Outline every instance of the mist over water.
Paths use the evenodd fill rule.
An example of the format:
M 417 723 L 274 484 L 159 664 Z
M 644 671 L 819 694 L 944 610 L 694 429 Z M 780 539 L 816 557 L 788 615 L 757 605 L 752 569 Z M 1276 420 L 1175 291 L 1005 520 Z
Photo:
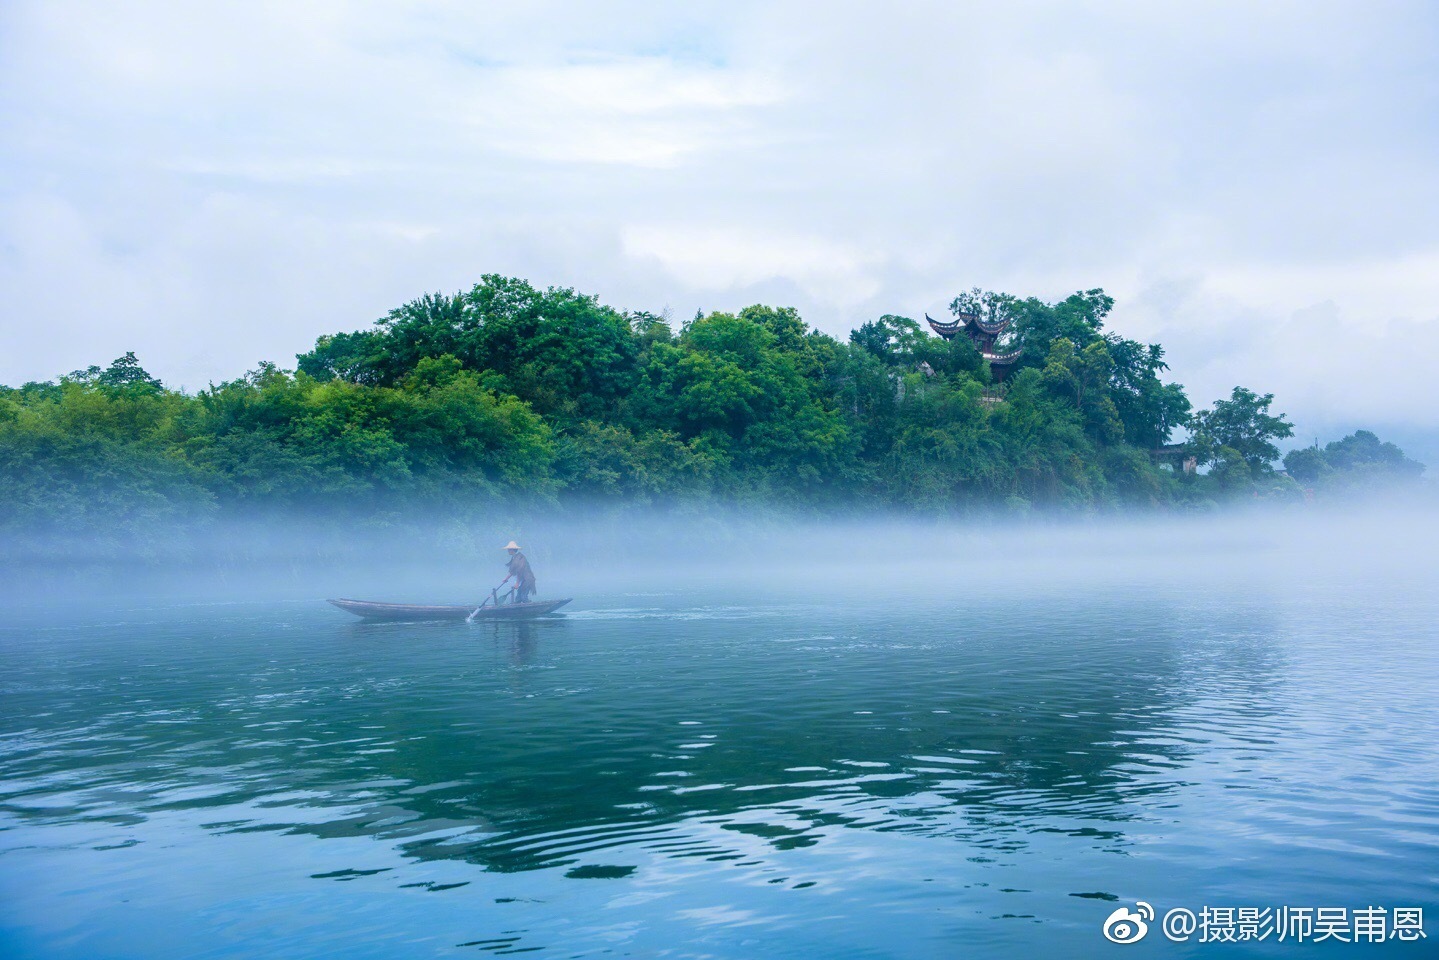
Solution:
M 1376 509 L 1338 515 L 1301 511 L 1174 520 L 1054 522 L 795 521 L 755 515 L 478 524 L 443 544 L 358 532 L 344 553 L 295 552 L 278 529 L 264 559 L 97 570 L 88 582 L 56 565 L 8 580 L 0 629 L 0 954 L 21 957 L 443 956 L 916 957 L 1110 954 L 1100 924 L 1116 906 L 1414 906 L 1439 911 L 1439 743 L 1435 515 Z M 364 623 L 323 603 L 327 595 L 407 602 L 471 602 L 504 576 L 500 546 L 513 535 L 527 548 L 543 597 L 574 596 L 563 617 L 529 623 Z M 1136 954 L 1223 955 L 1227 945 L 1171 944 L 1155 928 Z M 1345 945 L 1345 953 L 1421 954 L 1424 944 Z M 1250 955 L 1325 950 L 1268 940 Z
M 700 506 L 654 510 L 631 506 L 489 509 L 466 516 L 452 513 L 258 515 L 200 527 L 178 524 L 155 532 L 142 548 L 131 549 L 99 530 L 88 540 L 49 538 L 41 531 L 18 537 L 0 549 L 0 611 L 55 599 L 68 607 L 94 599 L 105 605 L 130 597 L 212 600 L 315 599 L 359 593 L 425 602 L 464 602 L 484 596 L 504 575 L 504 543 L 517 538 L 540 569 L 541 593 L 688 590 L 698 587 L 786 594 L 864 591 L 952 599 L 968 596 L 963 585 L 1003 594 L 1139 582 L 1232 579 L 1276 583 L 1379 567 L 1400 578 L 1428 574 L 1439 524 L 1439 504 L 1426 487 L 1415 494 L 1363 501 L 1348 509 L 1259 506 L 1206 514 L 1009 515 L 991 512 L 953 518 L 918 515 L 805 515 L 763 507 Z

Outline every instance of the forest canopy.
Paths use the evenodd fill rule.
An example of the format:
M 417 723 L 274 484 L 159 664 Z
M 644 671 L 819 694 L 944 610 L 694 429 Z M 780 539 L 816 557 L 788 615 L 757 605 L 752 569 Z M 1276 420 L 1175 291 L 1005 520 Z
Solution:
M 167 389 L 130 355 L 52 381 L 0 389 L 0 532 L 104 531 L 122 539 L 157 523 L 282 510 L 386 517 L 412 510 L 476 510 L 492 504 L 762 504 L 812 511 L 874 509 L 960 514 L 982 509 L 1096 511 L 1135 507 L 1190 509 L 1237 497 L 1302 499 L 1305 487 L 1332 491 L 1384 480 L 1411 481 L 1424 469 L 1368 431 L 1286 458 L 1287 474 L 1274 468 L 1293 424 L 1270 410 L 1274 397 L 1241 387 L 1197 413 L 1179 383 L 1165 382 L 1164 350 L 1105 329 L 1113 298 L 1091 289 L 1054 303 L 977 290 L 955 297 L 951 310 L 1009 322 L 1003 348 L 1020 356 L 1003 381 L 965 335 L 943 340 L 909 317 L 885 315 L 863 324 L 845 342 L 810 328 L 794 309 L 757 305 L 674 323 L 652 312 L 620 311 L 569 288 L 539 289 L 523 280 L 490 274 L 465 293 L 422 295 L 360 331 L 324 336 L 288 370 L 267 362 L 246 375 L 191 394 Z

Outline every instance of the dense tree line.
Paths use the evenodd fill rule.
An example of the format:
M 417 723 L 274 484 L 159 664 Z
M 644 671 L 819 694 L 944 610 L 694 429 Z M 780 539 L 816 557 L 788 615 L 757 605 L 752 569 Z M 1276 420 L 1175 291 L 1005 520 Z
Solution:
M 1283 461 L 1288 475 L 1307 488 L 1325 495 L 1351 496 L 1376 487 L 1417 480 L 1425 470 L 1423 465 L 1408 458 L 1396 444 L 1381 441 L 1372 431 L 1360 430 L 1349 436 L 1320 448 L 1317 443 L 1312 447 L 1293 450 L 1286 454 Z
M 677 326 L 652 313 L 619 311 L 568 288 L 538 289 L 519 279 L 488 275 L 467 293 L 421 296 L 364 330 L 322 337 L 291 372 L 267 363 L 241 378 L 190 394 L 167 390 L 130 355 L 50 382 L 0 389 L 0 530 L 124 532 L 252 509 L 387 517 L 415 509 L 475 509 L 498 503 L 765 504 L 816 510 L 883 508 L 953 513 L 983 508 L 1101 510 L 1131 505 L 1188 507 L 1241 496 L 1299 497 L 1300 486 L 1273 468 L 1292 425 L 1269 410 L 1273 398 L 1243 389 L 1195 414 L 1181 386 L 1163 382 L 1164 350 L 1105 331 L 1113 300 L 1097 289 L 1054 303 L 974 291 L 956 298 L 951 308 L 1011 321 L 1005 345 L 1022 357 L 1001 386 L 972 342 L 931 336 L 912 319 L 887 314 L 858 328 L 846 343 L 809 328 L 793 309 L 760 306 L 696 317 Z M 1367 476 L 1411 477 L 1421 468 L 1365 432 L 1323 450 L 1291 453 L 1293 478 L 1334 486 L 1360 462 Z M 1190 475 L 1152 455 L 1188 427 L 1186 454 L 1207 468 Z

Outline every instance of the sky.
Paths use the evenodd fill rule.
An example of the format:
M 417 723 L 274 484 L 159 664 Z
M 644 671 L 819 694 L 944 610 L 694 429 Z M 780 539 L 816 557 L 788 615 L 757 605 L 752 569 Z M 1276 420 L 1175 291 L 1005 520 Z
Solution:
M 748 3 L 220 2 L 200 4 L 7 0 L 0 4 L 0 384 L 50 378 L 133 351 L 165 383 L 194 390 L 273 360 L 287 366 L 321 334 L 360 328 L 423 292 L 464 290 L 488 272 L 576 288 L 622 309 L 669 310 L 675 319 L 757 303 L 796 306 L 812 325 L 837 336 L 884 313 L 942 316 L 954 295 L 975 286 L 1050 300 L 1099 286 L 1117 298 L 1111 329 L 1166 348 L 1172 374 L 1202 407 L 1240 384 L 1274 396 L 1304 444 L 1368 426 L 1439 468 L 1439 6 L 1427 2 L 1103 3 Z

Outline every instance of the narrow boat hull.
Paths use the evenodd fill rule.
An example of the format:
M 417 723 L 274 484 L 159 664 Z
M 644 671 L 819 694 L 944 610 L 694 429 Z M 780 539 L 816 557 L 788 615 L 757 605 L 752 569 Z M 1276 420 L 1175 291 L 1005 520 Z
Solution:
M 414 605 L 374 602 L 345 599 L 331 599 L 327 602 L 355 615 L 370 620 L 402 620 L 406 621 L 429 620 L 506 619 L 526 619 L 547 615 L 570 602 L 570 598 L 562 599 L 486 606 L 477 611 L 477 605 Z

